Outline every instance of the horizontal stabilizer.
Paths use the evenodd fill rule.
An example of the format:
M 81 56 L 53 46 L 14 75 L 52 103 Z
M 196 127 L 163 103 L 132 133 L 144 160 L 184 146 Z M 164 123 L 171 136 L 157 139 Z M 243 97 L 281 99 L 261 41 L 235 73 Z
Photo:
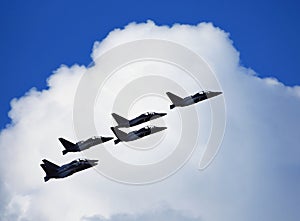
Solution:
M 68 153 L 68 150 L 63 150 L 62 153 L 64 155 Z

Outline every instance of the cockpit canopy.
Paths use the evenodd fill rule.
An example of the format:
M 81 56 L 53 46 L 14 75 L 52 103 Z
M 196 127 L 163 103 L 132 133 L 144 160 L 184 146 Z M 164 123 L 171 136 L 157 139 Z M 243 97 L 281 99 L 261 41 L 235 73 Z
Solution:
M 199 93 L 201 94 L 207 94 L 211 92 L 212 91 L 204 90 Z
M 153 115 L 155 113 L 153 112 L 146 112 L 145 115 Z

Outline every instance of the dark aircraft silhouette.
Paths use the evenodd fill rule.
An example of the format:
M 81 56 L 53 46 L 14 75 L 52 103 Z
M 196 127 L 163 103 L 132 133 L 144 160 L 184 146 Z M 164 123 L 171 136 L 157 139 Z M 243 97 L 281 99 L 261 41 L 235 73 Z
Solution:
M 125 118 L 121 116 L 114 113 L 112 113 L 112 115 L 118 124 L 116 127 L 119 128 L 124 127 L 128 128 L 129 127 L 135 126 L 143 123 L 146 122 L 162 117 L 166 115 L 166 113 L 159 113 L 151 112 L 147 112 L 143 114 L 142 114 L 135 118 L 130 120 L 128 120 Z
M 173 104 L 171 106 L 170 104 L 170 109 L 172 109 L 176 107 L 182 107 L 191 105 L 199 102 L 216 96 L 222 94 L 222 92 L 203 91 L 199 92 L 201 93 L 197 93 L 191 96 L 190 96 L 183 98 L 169 92 L 166 93 L 168 97 L 169 97 Z
M 167 129 L 167 127 L 145 126 L 147 127 L 145 127 L 140 129 L 136 131 L 133 131 L 129 133 L 128 134 L 122 131 L 117 128 L 113 127 L 111 127 L 111 129 L 116 136 L 117 138 L 118 139 L 114 140 L 114 143 L 117 144 L 122 141 L 123 142 L 133 141 L 141 138 L 161 131 Z
M 46 183 L 49 179 L 54 178 L 64 178 L 69 176 L 75 173 L 86 169 L 97 165 L 98 160 L 93 160 L 81 159 L 75 160 L 67 164 L 60 166 L 57 165 L 45 159 L 44 159 L 42 164 L 39 165 L 43 168 L 44 172 L 45 170 L 46 176 L 43 178 Z
M 102 137 L 94 136 L 84 141 L 80 141 L 75 144 L 63 138 L 59 138 L 59 140 L 65 148 L 66 149 L 62 151 L 63 155 L 64 155 L 69 152 L 79 152 L 83 150 L 87 149 L 91 147 L 108 141 L 114 138 L 112 137 Z

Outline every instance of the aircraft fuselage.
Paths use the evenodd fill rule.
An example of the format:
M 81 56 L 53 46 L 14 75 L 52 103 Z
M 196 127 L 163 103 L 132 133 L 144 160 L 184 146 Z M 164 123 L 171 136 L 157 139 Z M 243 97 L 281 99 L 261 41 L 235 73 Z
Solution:
M 127 134 L 121 131 L 116 128 L 112 128 L 113 132 L 114 132 L 118 139 L 116 141 L 115 139 L 115 144 L 119 143 L 121 141 L 127 142 L 129 141 L 133 141 L 149 135 L 152 134 L 159 132 L 166 129 L 166 127 L 162 127 L 148 126 L 135 131 L 132 131 Z
M 142 114 L 135 118 L 127 121 L 127 122 L 118 123 L 118 126 L 116 126 L 120 128 L 123 127 L 127 127 L 125 128 L 136 126 L 143 123 L 156 119 L 162 117 L 166 115 L 166 113 L 158 113 L 152 112 L 149 112 Z

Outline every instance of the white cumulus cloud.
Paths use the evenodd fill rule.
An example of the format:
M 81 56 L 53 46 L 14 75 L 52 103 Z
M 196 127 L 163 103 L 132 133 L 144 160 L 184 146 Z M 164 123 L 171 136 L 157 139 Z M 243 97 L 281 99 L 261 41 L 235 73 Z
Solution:
M 273 78 L 261 78 L 252 70 L 240 66 L 239 53 L 234 47 L 228 33 L 208 23 L 201 23 L 195 26 L 176 24 L 172 26 L 159 26 L 150 21 L 138 24 L 132 23 L 122 29 L 113 30 L 104 40 L 95 43 L 92 54 L 94 60 L 112 48 L 123 43 L 143 39 L 161 39 L 175 42 L 188 48 L 202 57 L 214 71 L 222 86 L 226 102 L 227 114 L 227 126 L 222 146 L 218 155 L 211 165 L 204 171 L 198 171 L 199 149 L 195 152 L 189 163 L 176 174 L 161 182 L 144 186 L 134 186 L 117 183 L 103 177 L 93 170 L 87 170 L 61 180 L 54 180 L 44 183 L 43 179 L 44 173 L 39 165 L 42 159 L 46 158 L 60 165 L 82 156 L 78 154 L 61 155 L 62 148 L 57 139 L 61 136 L 76 142 L 76 137 L 73 130 L 72 114 L 74 98 L 78 84 L 88 67 L 75 65 L 71 67 L 61 66 L 48 79 L 48 88 L 42 91 L 31 89 L 23 97 L 15 99 L 11 102 L 11 110 L 9 114 L 12 123 L 0 132 L 0 219 L 5 221 L 16 220 L 98 220 L 108 221 L 127 220 L 204 220 L 208 221 L 259 220 L 299 220 L 300 214 L 300 150 L 299 146 L 300 104 L 299 86 L 289 87 Z M 157 215 L 152 212 L 161 205 L 163 209 L 159 208 Z

